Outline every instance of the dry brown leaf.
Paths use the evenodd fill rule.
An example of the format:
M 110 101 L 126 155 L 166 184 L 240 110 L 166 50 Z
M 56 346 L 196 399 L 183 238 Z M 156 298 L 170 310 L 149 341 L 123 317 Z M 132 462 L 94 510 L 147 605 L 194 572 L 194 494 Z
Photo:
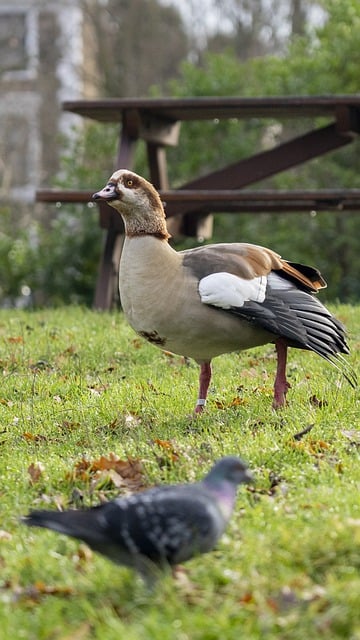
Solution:
M 245 398 L 241 398 L 237 396 L 232 399 L 229 404 L 229 407 L 232 407 L 244 405 L 248 404 L 249 400 Z
M 77 430 L 80 426 L 80 422 L 70 421 L 65 420 L 59 425 L 62 430 L 67 431 L 72 431 Z
M 316 457 L 320 457 L 323 456 L 324 451 L 327 451 L 331 449 L 331 445 L 325 441 L 312 439 L 311 438 L 299 441 L 293 441 L 290 445 L 296 448 Z
M 142 460 L 135 458 L 129 458 L 126 460 L 121 460 L 115 453 L 110 453 L 108 457 L 103 456 L 93 461 L 89 461 L 84 458 L 75 464 L 74 470 L 72 474 L 72 478 L 80 478 L 84 480 L 95 479 L 95 486 L 99 486 L 109 481 L 116 487 L 126 487 L 130 490 L 135 491 L 140 489 L 145 486 Z
M 44 465 L 40 462 L 35 462 L 30 464 L 27 470 L 30 477 L 30 483 L 33 484 L 37 483 L 40 479 L 45 469 Z
M 74 345 L 70 345 L 61 353 L 65 354 L 69 354 L 71 355 L 75 354 L 77 350 L 75 346 Z
M 41 434 L 33 434 L 29 432 L 24 432 L 22 435 L 23 438 L 27 441 L 39 442 L 42 441 L 47 441 L 47 437 Z
M 13 337 L 9 337 L 8 340 L 9 343 L 20 344 L 21 344 L 25 341 L 24 340 L 22 336 L 15 336 Z
M 90 466 L 91 471 L 115 469 L 118 473 L 124 477 L 132 476 L 142 470 L 142 465 L 140 459 L 132 459 L 122 460 L 115 454 L 111 452 L 108 457 L 102 455 L 98 459 L 93 461 Z
M 176 451 L 173 444 L 171 441 L 159 439 L 154 439 L 154 444 L 158 445 L 160 448 L 166 451 L 171 460 L 171 461 L 175 462 L 179 460 L 179 455 Z
M 0 404 L 10 407 L 12 407 L 14 405 L 13 401 L 4 399 L 5 398 L 0 398 Z
M 246 592 L 240 597 L 239 602 L 242 604 L 252 604 L 255 602 L 255 598 L 253 593 L 251 592 Z
M 75 463 L 73 474 L 75 477 L 79 477 L 83 478 L 88 475 L 88 471 L 91 465 L 91 462 L 85 458 L 82 458 L 81 460 Z
M 263 394 L 267 396 L 271 396 L 273 395 L 273 391 L 270 387 L 264 386 L 258 386 L 253 389 L 252 388 L 252 393 L 258 393 Z
M 233 399 L 228 402 L 216 401 L 215 400 L 215 405 L 217 409 L 221 410 L 233 407 L 240 406 L 248 404 L 248 399 L 235 396 Z
M 94 479 L 93 488 L 103 488 L 111 486 L 118 489 L 126 487 L 129 488 L 129 482 L 125 479 L 120 476 L 113 468 L 108 470 L 99 471 L 95 474 Z
M 26 600 L 36 604 L 44 595 L 51 595 L 72 596 L 74 593 L 73 587 L 56 585 L 57 586 L 48 585 L 41 581 L 37 581 L 32 585 L 25 587 L 18 586 L 14 587 L 9 583 L 9 588 L 13 588 L 14 598 L 15 601 L 22 600 Z
M 92 393 L 94 395 L 99 396 L 105 391 L 109 388 L 110 385 L 108 384 L 101 384 L 99 385 L 92 385 L 88 387 L 91 394 Z
M 144 344 L 142 340 L 139 338 L 134 338 L 131 342 L 132 345 L 134 349 L 140 349 L 143 345 Z
M 318 399 L 316 395 L 312 395 L 309 399 L 311 405 L 315 407 L 321 408 L 328 405 L 328 402 L 325 400 Z

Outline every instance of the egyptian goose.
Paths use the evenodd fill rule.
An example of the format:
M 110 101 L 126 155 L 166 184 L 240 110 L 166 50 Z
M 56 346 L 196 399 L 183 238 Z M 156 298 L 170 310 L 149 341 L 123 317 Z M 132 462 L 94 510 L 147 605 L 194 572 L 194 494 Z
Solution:
M 200 365 L 199 390 L 195 413 L 200 413 L 204 407 L 211 378 L 211 359 L 221 354 L 242 350 L 273 342 L 277 352 L 277 368 L 274 386 L 273 408 L 284 406 L 289 385 L 286 378 L 286 363 L 288 346 L 314 351 L 340 369 L 352 386 L 356 385 L 355 374 L 340 354 L 349 353 L 343 325 L 312 295 L 327 285 L 317 269 L 286 261 L 270 249 L 246 243 L 226 243 L 209 245 L 178 252 L 170 246 L 163 205 L 155 188 L 142 177 L 126 169 L 120 169 L 113 174 L 104 188 L 93 195 L 93 200 L 105 200 L 122 216 L 126 233 L 120 262 L 119 281 L 123 311 L 132 328 L 141 336 L 164 350 L 192 358 Z

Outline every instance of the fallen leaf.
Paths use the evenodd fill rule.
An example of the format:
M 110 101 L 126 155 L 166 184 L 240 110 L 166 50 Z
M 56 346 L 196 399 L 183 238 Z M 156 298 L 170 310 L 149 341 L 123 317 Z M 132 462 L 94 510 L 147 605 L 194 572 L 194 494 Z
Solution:
M 91 465 L 91 462 L 85 458 L 82 458 L 81 460 L 75 463 L 74 469 L 71 475 L 74 477 L 78 478 L 85 479 L 89 476 L 88 471 Z
M 84 458 L 77 462 L 71 475 L 74 478 L 80 478 L 86 481 L 92 478 L 98 489 L 109 481 L 116 487 L 125 487 L 132 491 L 136 491 L 146 486 L 143 473 L 143 462 L 139 459 L 130 457 L 126 460 L 121 460 L 115 453 L 110 453 L 108 457 L 102 456 L 96 460 L 90 461 Z
M 251 604 L 255 602 L 255 598 L 253 593 L 251 592 L 246 592 L 240 597 L 239 602 L 242 604 Z
M 154 443 L 163 448 L 169 450 L 173 450 L 173 446 L 171 442 L 166 440 L 158 439 L 154 439 Z
M 315 407 L 321 408 L 328 405 L 328 402 L 325 400 L 318 399 L 316 395 L 312 395 L 309 399 L 311 405 Z
M 22 344 L 24 341 L 22 336 L 15 336 L 13 337 L 9 337 L 8 340 L 9 343 L 20 344 Z
M 157 395 L 159 395 L 160 392 L 159 391 L 155 386 L 149 379 L 146 383 L 148 389 L 149 389 L 155 393 Z M 163 393 L 162 395 L 164 395 Z
M 252 393 L 259 393 L 264 395 L 268 397 L 273 395 L 273 391 L 270 387 L 266 386 L 256 386 L 252 391 Z
M 115 469 L 118 473 L 124 477 L 132 477 L 137 474 L 142 472 L 142 464 L 140 460 L 133 458 L 129 458 L 126 460 L 121 460 L 115 453 L 110 453 L 109 457 L 103 456 L 96 460 L 91 463 L 90 470 L 94 471 L 106 469 Z
M 64 431 L 72 431 L 76 430 L 80 427 L 80 423 L 79 422 L 71 421 L 64 420 L 59 426 Z
M 179 460 L 179 455 L 176 451 L 172 442 L 167 440 L 158 439 L 154 439 L 154 444 L 158 445 L 160 448 L 166 451 L 172 462 L 175 462 Z
M 0 404 L 10 407 L 12 407 L 14 405 L 13 401 L 4 399 L 5 398 L 0 398 Z
M 248 404 L 248 399 L 235 396 L 233 399 L 228 402 L 219 401 L 215 400 L 215 405 L 217 409 L 222 410 L 229 408 Z
M 76 353 L 77 350 L 75 346 L 73 345 L 71 345 L 65 349 L 62 353 L 63 354 L 68 354 L 72 355 Z
M 143 340 L 142 340 L 139 338 L 134 338 L 131 342 L 132 345 L 134 349 L 140 349 L 144 344 Z
M 94 385 L 88 387 L 91 394 L 92 393 L 94 395 L 99 396 L 105 391 L 109 388 L 109 384 L 101 384 L 96 386 Z
M 279 606 L 277 601 L 273 598 L 269 596 L 266 599 L 266 603 L 269 608 L 275 613 L 278 613 L 279 611 Z
M 77 547 L 76 552 L 72 556 L 72 560 L 75 565 L 77 570 L 82 571 L 84 567 L 92 561 L 93 557 L 93 553 L 89 546 L 85 544 L 81 543 Z
M 24 432 L 22 435 L 23 438 L 27 441 L 39 442 L 42 441 L 47 441 L 47 437 L 41 434 L 33 434 L 29 432 Z
M 29 368 L 35 372 L 43 371 L 44 370 L 48 369 L 52 369 L 52 365 L 47 361 L 42 359 L 40 360 L 39 360 L 35 363 L 30 365 Z
M 324 451 L 327 451 L 331 449 L 331 445 L 323 440 L 317 440 L 309 438 L 301 441 L 298 440 L 289 444 L 294 447 L 316 457 L 321 457 L 324 455 Z
M 129 482 L 125 479 L 113 469 L 110 469 L 99 472 L 95 475 L 94 486 L 97 489 L 104 489 L 110 486 L 118 489 L 123 488 L 129 488 Z
M 72 596 L 74 593 L 74 589 L 69 586 L 65 586 L 55 585 L 57 586 L 48 585 L 41 581 L 38 581 L 31 585 L 24 587 L 9 585 L 9 588 L 13 588 L 14 601 L 16 602 L 20 600 L 27 600 L 33 603 L 37 603 L 43 596 L 50 595 Z
M 40 462 L 36 462 L 30 464 L 27 470 L 30 477 L 30 484 L 34 484 L 39 481 L 45 469 L 44 465 Z

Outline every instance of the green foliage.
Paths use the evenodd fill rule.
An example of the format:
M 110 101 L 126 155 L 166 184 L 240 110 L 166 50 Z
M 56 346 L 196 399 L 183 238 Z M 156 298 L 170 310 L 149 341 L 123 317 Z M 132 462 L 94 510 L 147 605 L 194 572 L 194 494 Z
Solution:
M 1 376 L 2 382 L 0 397 L 1 443 L 0 619 L 2 639 L 57 640 L 76 638 L 195 640 L 246 638 L 250 640 L 358 639 L 359 635 L 360 549 L 358 397 L 332 367 L 313 354 L 291 349 L 288 372 L 291 383 L 288 406 L 276 415 L 270 408 L 275 361 L 273 345 L 214 359 L 214 379 L 205 413 L 195 420 L 189 416 L 195 402 L 198 368 L 138 340 L 120 313 L 98 313 L 78 307 L 59 308 L 53 311 L 0 311 Z M 241 489 L 229 528 L 215 551 L 186 563 L 177 580 L 169 576 L 160 581 L 159 587 L 149 593 L 130 571 L 87 551 L 86 547 L 59 534 L 22 526 L 18 519 L 32 508 L 56 509 L 71 506 L 89 506 L 127 491 L 126 486 L 115 487 L 110 473 L 106 482 L 81 472 L 85 464 L 113 454 L 124 460 L 128 455 L 143 461 L 147 485 L 192 481 L 202 476 L 216 458 L 235 453 L 247 460 L 257 480 L 254 490 Z M 359 307 L 340 306 L 332 310 L 349 327 L 352 365 L 359 371 L 357 354 L 360 342 Z M 293 436 L 306 427 L 313 428 L 298 441 Z
M 1 209 L 2 228 L 0 235 L 0 302 L 1 306 L 57 305 L 65 303 L 79 303 L 92 305 L 96 278 L 102 243 L 102 233 L 98 224 L 98 213 L 95 207 L 78 207 L 74 205 L 54 210 L 48 206 L 48 213 L 52 214 L 46 224 L 36 224 L 33 220 L 23 227 L 14 224 L 13 215 L 9 210 Z
M 99 227 L 97 207 L 72 206 L 68 205 L 57 212 L 51 220 L 48 228 L 39 227 L 38 244 L 34 289 L 36 293 L 35 304 L 57 305 L 67 303 L 92 305 L 95 284 L 102 245 L 102 232 Z
M 95 190 L 96 185 L 102 186 L 111 173 L 113 160 L 116 156 L 119 137 L 119 127 L 114 124 L 103 124 L 88 120 L 83 127 L 74 127 L 70 135 L 62 139 L 63 153 L 61 159 L 60 175 L 54 181 L 55 186 L 71 189 L 87 188 Z
M 291 38 L 286 51 L 277 56 L 264 56 L 241 62 L 230 48 L 221 53 L 202 56 L 200 65 L 187 61 L 182 64 L 180 76 L 168 83 L 168 94 L 175 97 L 198 96 L 251 96 L 339 94 L 356 93 L 359 88 L 360 51 L 357 40 L 360 27 L 360 3 L 356 0 L 322 0 L 327 19 L 320 26 L 308 27 L 304 35 Z M 95 213 L 64 205 L 61 210 L 48 209 L 51 222 L 48 228 L 42 231 L 32 227 L 18 231 L 17 225 L 8 225 L 4 216 L 4 230 L 0 238 L 0 253 L 4 267 L 0 276 L 0 299 L 17 297 L 22 285 L 31 281 L 36 300 L 45 304 L 71 300 L 88 304 L 92 298 L 101 243 Z M 289 259 L 318 266 L 329 283 L 327 298 L 345 301 L 360 300 L 360 254 L 358 250 L 359 213 L 332 212 L 302 214 L 236 215 L 217 215 L 212 241 L 244 241 L 267 245 Z M 313 126 L 314 122 L 287 120 L 282 123 L 253 119 L 243 121 L 183 122 L 179 147 L 167 149 L 170 185 L 175 188 L 186 181 L 262 150 L 272 144 L 298 135 Z M 60 187 L 97 189 L 102 186 L 114 168 L 113 163 L 117 153 L 118 126 L 88 121 L 85 126 L 74 130 L 64 144 L 61 170 L 55 184 Z M 303 189 L 360 187 L 360 140 L 356 140 L 348 146 L 256 184 L 253 188 Z M 145 147 L 143 143 L 136 149 L 134 170 L 149 178 Z M 163 95 L 159 85 L 150 91 L 153 96 Z M 325 118 L 314 123 L 323 126 Z
M 10 305 L 15 304 L 17 299 L 21 296 L 22 287 L 29 286 L 29 273 L 31 278 L 32 271 L 36 254 L 36 248 L 34 245 L 35 236 L 33 227 L 19 226 L 10 207 L 0 207 L 1 226 L 0 235 L 0 300 L 3 304 Z
M 357 93 L 359 86 L 360 53 L 356 43 L 360 14 L 360 4 L 354 0 L 323 2 L 328 15 L 324 24 L 291 41 L 286 54 L 282 56 L 266 56 L 240 63 L 230 51 L 220 55 L 208 54 L 202 67 L 197 67 L 188 62 L 183 65 L 181 78 L 172 82 L 170 86 L 171 94 L 178 96 L 225 95 L 253 96 L 341 94 Z M 289 259 L 301 262 L 309 262 L 321 269 L 329 283 L 327 294 L 330 299 L 358 300 L 360 296 L 360 256 L 357 246 L 359 231 L 359 213 L 319 212 L 314 219 L 311 214 L 216 215 L 214 241 L 247 241 L 270 246 Z M 271 126 L 275 123 L 253 120 L 243 122 L 183 123 L 180 149 L 174 149 L 169 152 L 171 182 L 176 186 L 196 175 L 207 172 L 263 149 L 265 141 L 274 134 L 276 142 L 299 135 L 315 123 L 285 121 L 280 130 Z M 356 140 L 347 147 L 256 184 L 254 188 L 300 189 L 335 188 L 360 188 L 360 141 Z M 322 118 L 317 125 L 325 124 Z

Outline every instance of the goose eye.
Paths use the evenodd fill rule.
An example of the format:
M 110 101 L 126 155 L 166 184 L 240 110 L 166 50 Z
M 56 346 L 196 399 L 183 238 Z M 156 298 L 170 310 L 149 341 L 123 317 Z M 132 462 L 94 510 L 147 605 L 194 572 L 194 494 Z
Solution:
M 126 182 L 126 186 L 129 187 L 133 186 L 133 180 L 131 179 L 127 179 Z

